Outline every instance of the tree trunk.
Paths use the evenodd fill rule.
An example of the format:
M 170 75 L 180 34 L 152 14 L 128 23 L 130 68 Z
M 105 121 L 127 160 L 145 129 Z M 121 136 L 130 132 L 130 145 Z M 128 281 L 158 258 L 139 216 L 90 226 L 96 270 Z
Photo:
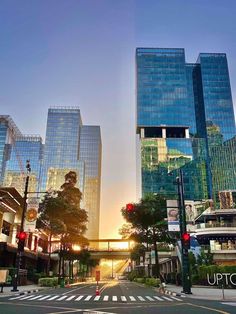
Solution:
M 52 241 L 51 243 L 52 239 L 52 234 L 50 231 L 49 240 L 49 253 L 48 257 L 47 270 L 47 275 L 49 275 L 49 273 L 51 265 L 51 247 Z

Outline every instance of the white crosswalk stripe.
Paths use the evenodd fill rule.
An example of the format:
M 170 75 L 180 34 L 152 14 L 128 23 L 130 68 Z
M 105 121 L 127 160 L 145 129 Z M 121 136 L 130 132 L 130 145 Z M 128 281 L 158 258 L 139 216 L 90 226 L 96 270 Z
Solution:
M 70 301 L 76 297 L 76 295 L 73 295 L 69 297 L 66 299 L 66 301 Z
M 38 299 L 39 301 L 44 300 L 51 297 L 51 295 L 45 295 L 47 296 L 43 296 L 43 297 Z
M 29 299 L 30 301 L 33 300 L 40 299 L 38 298 L 43 297 L 43 295 L 38 295 L 34 297 Z
M 109 297 L 108 295 L 105 295 L 103 299 L 103 301 L 108 301 Z
M 32 297 L 32 295 L 29 295 L 27 296 L 22 297 L 22 295 L 20 300 L 24 300 L 28 299 Z
M 57 301 L 61 301 L 67 298 L 69 296 L 65 295 L 56 300 Z
M 183 300 L 182 299 L 172 296 L 158 296 L 154 295 L 150 296 L 118 296 L 100 295 L 98 296 L 92 295 L 47 295 L 43 294 L 45 295 L 22 295 L 14 297 L 9 298 L 9 300 L 15 300 L 19 301 L 23 300 L 28 301 L 35 301 L 33 300 L 40 301 L 77 301 L 85 302 L 92 301 L 109 302 L 107 301 L 114 302 L 145 302 L 150 301 L 148 302 L 166 301 L 170 302 L 177 301 L 179 302 Z
M 85 296 L 81 295 L 79 297 L 75 299 L 75 301 L 79 301 Z
M 168 301 L 174 302 L 173 301 L 173 300 L 168 297 L 163 296 L 162 298 Z
M 54 295 L 54 296 L 48 299 L 47 301 L 50 301 L 55 299 L 61 296 L 59 295 Z

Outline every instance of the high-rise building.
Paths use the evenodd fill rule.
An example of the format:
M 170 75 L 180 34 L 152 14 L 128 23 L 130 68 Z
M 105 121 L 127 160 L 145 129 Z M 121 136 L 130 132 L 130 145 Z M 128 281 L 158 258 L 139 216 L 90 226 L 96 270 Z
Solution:
M 191 200 L 195 200 L 211 198 L 218 200 L 218 194 L 220 190 L 236 189 L 235 146 L 236 136 L 234 115 L 226 55 L 222 53 L 201 53 L 196 63 L 186 63 L 184 49 L 178 48 L 137 48 L 136 52 L 137 82 L 137 129 L 140 159 L 141 185 L 142 195 L 149 192 L 161 193 L 172 198 L 176 197 L 173 182 L 173 177 L 178 175 L 178 169 L 181 168 L 184 174 L 185 198 Z
M 59 189 L 64 182 L 65 174 L 74 170 L 77 174 L 77 187 L 79 187 L 83 195 L 83 200 L 81 205 L 88 211 L 88 228 L 86 236 L 91 239 L 99 238 L 100 193 L 101 173 L 101 140 L 100 127 L 96 126 L 83 126 L 79 108 L 73 107 L 72 108 L 66 107 L 64 108 L 57 107 L 49 109 L 48 114 L 47 126 L 45 144 L 42 177 L 42 190 Z
M 0 185 L 15 187 L 23 196 L 25 183 L 25 172 L 26 160 L 30 160 L 31 168 L 29 187 L 29 192 L 44 192 L 51 189 L 58 190 L 65 181 L 65 175 L 70 171 L 75 171 L 77 174 L 77 187 L 82 191 L 82 201 L 81 205 L 88 213 L 88 229 L 86 235 L 89 239 L 99 239 L 100 197 L 101 173 L 101 134 L 99 126 L 93 126 L 83 125 L 79 108 L 73 107 L 56 107 L 48 109 L 48 116 L 45 143 L 43 146 L 41 137 L 36 135 L 23 135 L 9 116 L 0 116 Z
M 40 188 L 40 182 L 42 163 L 43 149 L 42 138 L 38 135 L 24 135 L 16 137 L 11 147 L 11 151 L 9 160 L 7 162 L 5 172 L 3 185 L 9 187 L 15 187 L 20 194 L 23 195 L 25 186 L 25 179 L 26 161 L 30 159 L 31 170 L 28 189 L 29 192 L 39 192 Z

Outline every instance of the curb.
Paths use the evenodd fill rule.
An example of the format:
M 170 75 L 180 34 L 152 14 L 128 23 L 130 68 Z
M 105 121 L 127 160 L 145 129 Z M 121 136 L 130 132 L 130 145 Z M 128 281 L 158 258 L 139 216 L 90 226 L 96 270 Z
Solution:
M 164 292 L 161 293 L 163 294 L 175 296 L 182 297 L 186 297 L 186 295 L 179 293 L 173 292 L 169 290 L 166 290 L 165 288 Z

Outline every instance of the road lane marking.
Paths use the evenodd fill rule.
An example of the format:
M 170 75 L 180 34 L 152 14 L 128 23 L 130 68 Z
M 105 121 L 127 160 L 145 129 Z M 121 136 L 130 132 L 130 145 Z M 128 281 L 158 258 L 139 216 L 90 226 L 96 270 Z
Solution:
M 180 299 L 173 296 L 170 297 L 173 299 L 179 301 L 184 301 Z
M 77 295 L 73 295 L 69 297 L 65 300 L 68 301 L 69 301 L 75 298 L 76 296 Z
M 145 301 L 145 300 L 142 296 L 138 296 L 138 299 L 141 301 Z
M 41 297 L 43 297 L 43 295 L 39 295 L 37 296 L 36 296 L 32 298 L 28 299 L 31 300 L 35 300 Z
M 55 299 L 61 296 L 59 295 L 55 295 L 53 296 L 46 301 L 50 301 Z
M 105 295 L 103 299 L 103 301 L 108 301 L 109 297 L 108 295 Z
M 228 312 L 224 311 L 213 308 L 208 307 L 204 306 L 202 306 L 190 303 L 182 303 L 181 305 L 185 304 L 188 305 L 195 307 L 201 308 L 217 312 L 217 313 L 226 314 L 231 314 Z
M 173 302 L 173 300 L 167 297 L 163 296 L 162 297 L 162 298 L 168 301 Z
M 89 301 L 92 297 L 92 295 L 88 295 L 85 299 L 84 301 Z
M 30 298 L 34 296 L 35 295 L 31 296 L 33 295 L 27 295 L 29 296 L 24 296 L 23 298 L 22 295 L 20 300 L 25 300 Z
M 132 302 L 137 300 L 132 296 L 129 296 L 129 297 Z
M 12 297 L 8 300 L 14 300 L 19 299 L 23 297 L 23 295 L 19 295 L 21 296 L 13 297 L 12 299 Z M 35 295 L 33 295 L 28 296 L 31 297 Z
M 127 298 L 125 296 L 121 296 L 121 301 L 123 302 L 127 302 Z
M 117 296 L 112 296 L 112 301 L 117 302 L 118 300 Z
M 155 301 L 152 297 L 148 296 L 145 297 L 150 301 Z
M 61 301 L 67 298 L 67 295 L 63 295 L 63 296 L 56 300 L 57 301 Z
M 51 297 L 51 295 L 48 295 L 44 296 L 38 299 L 39 301 L 44 300 L 50 297 Z
M 99 300 L 101 296 L 96 296 L 94 299 L 94 301 L 99 301 Z
M 153 297 L 159 301 L 164 301 L 164 300 L 157 296 L 155 296 Z
M 79 297 L 75 299 L 75 301 L 79 301 L 85 296 L 81 295 Z

